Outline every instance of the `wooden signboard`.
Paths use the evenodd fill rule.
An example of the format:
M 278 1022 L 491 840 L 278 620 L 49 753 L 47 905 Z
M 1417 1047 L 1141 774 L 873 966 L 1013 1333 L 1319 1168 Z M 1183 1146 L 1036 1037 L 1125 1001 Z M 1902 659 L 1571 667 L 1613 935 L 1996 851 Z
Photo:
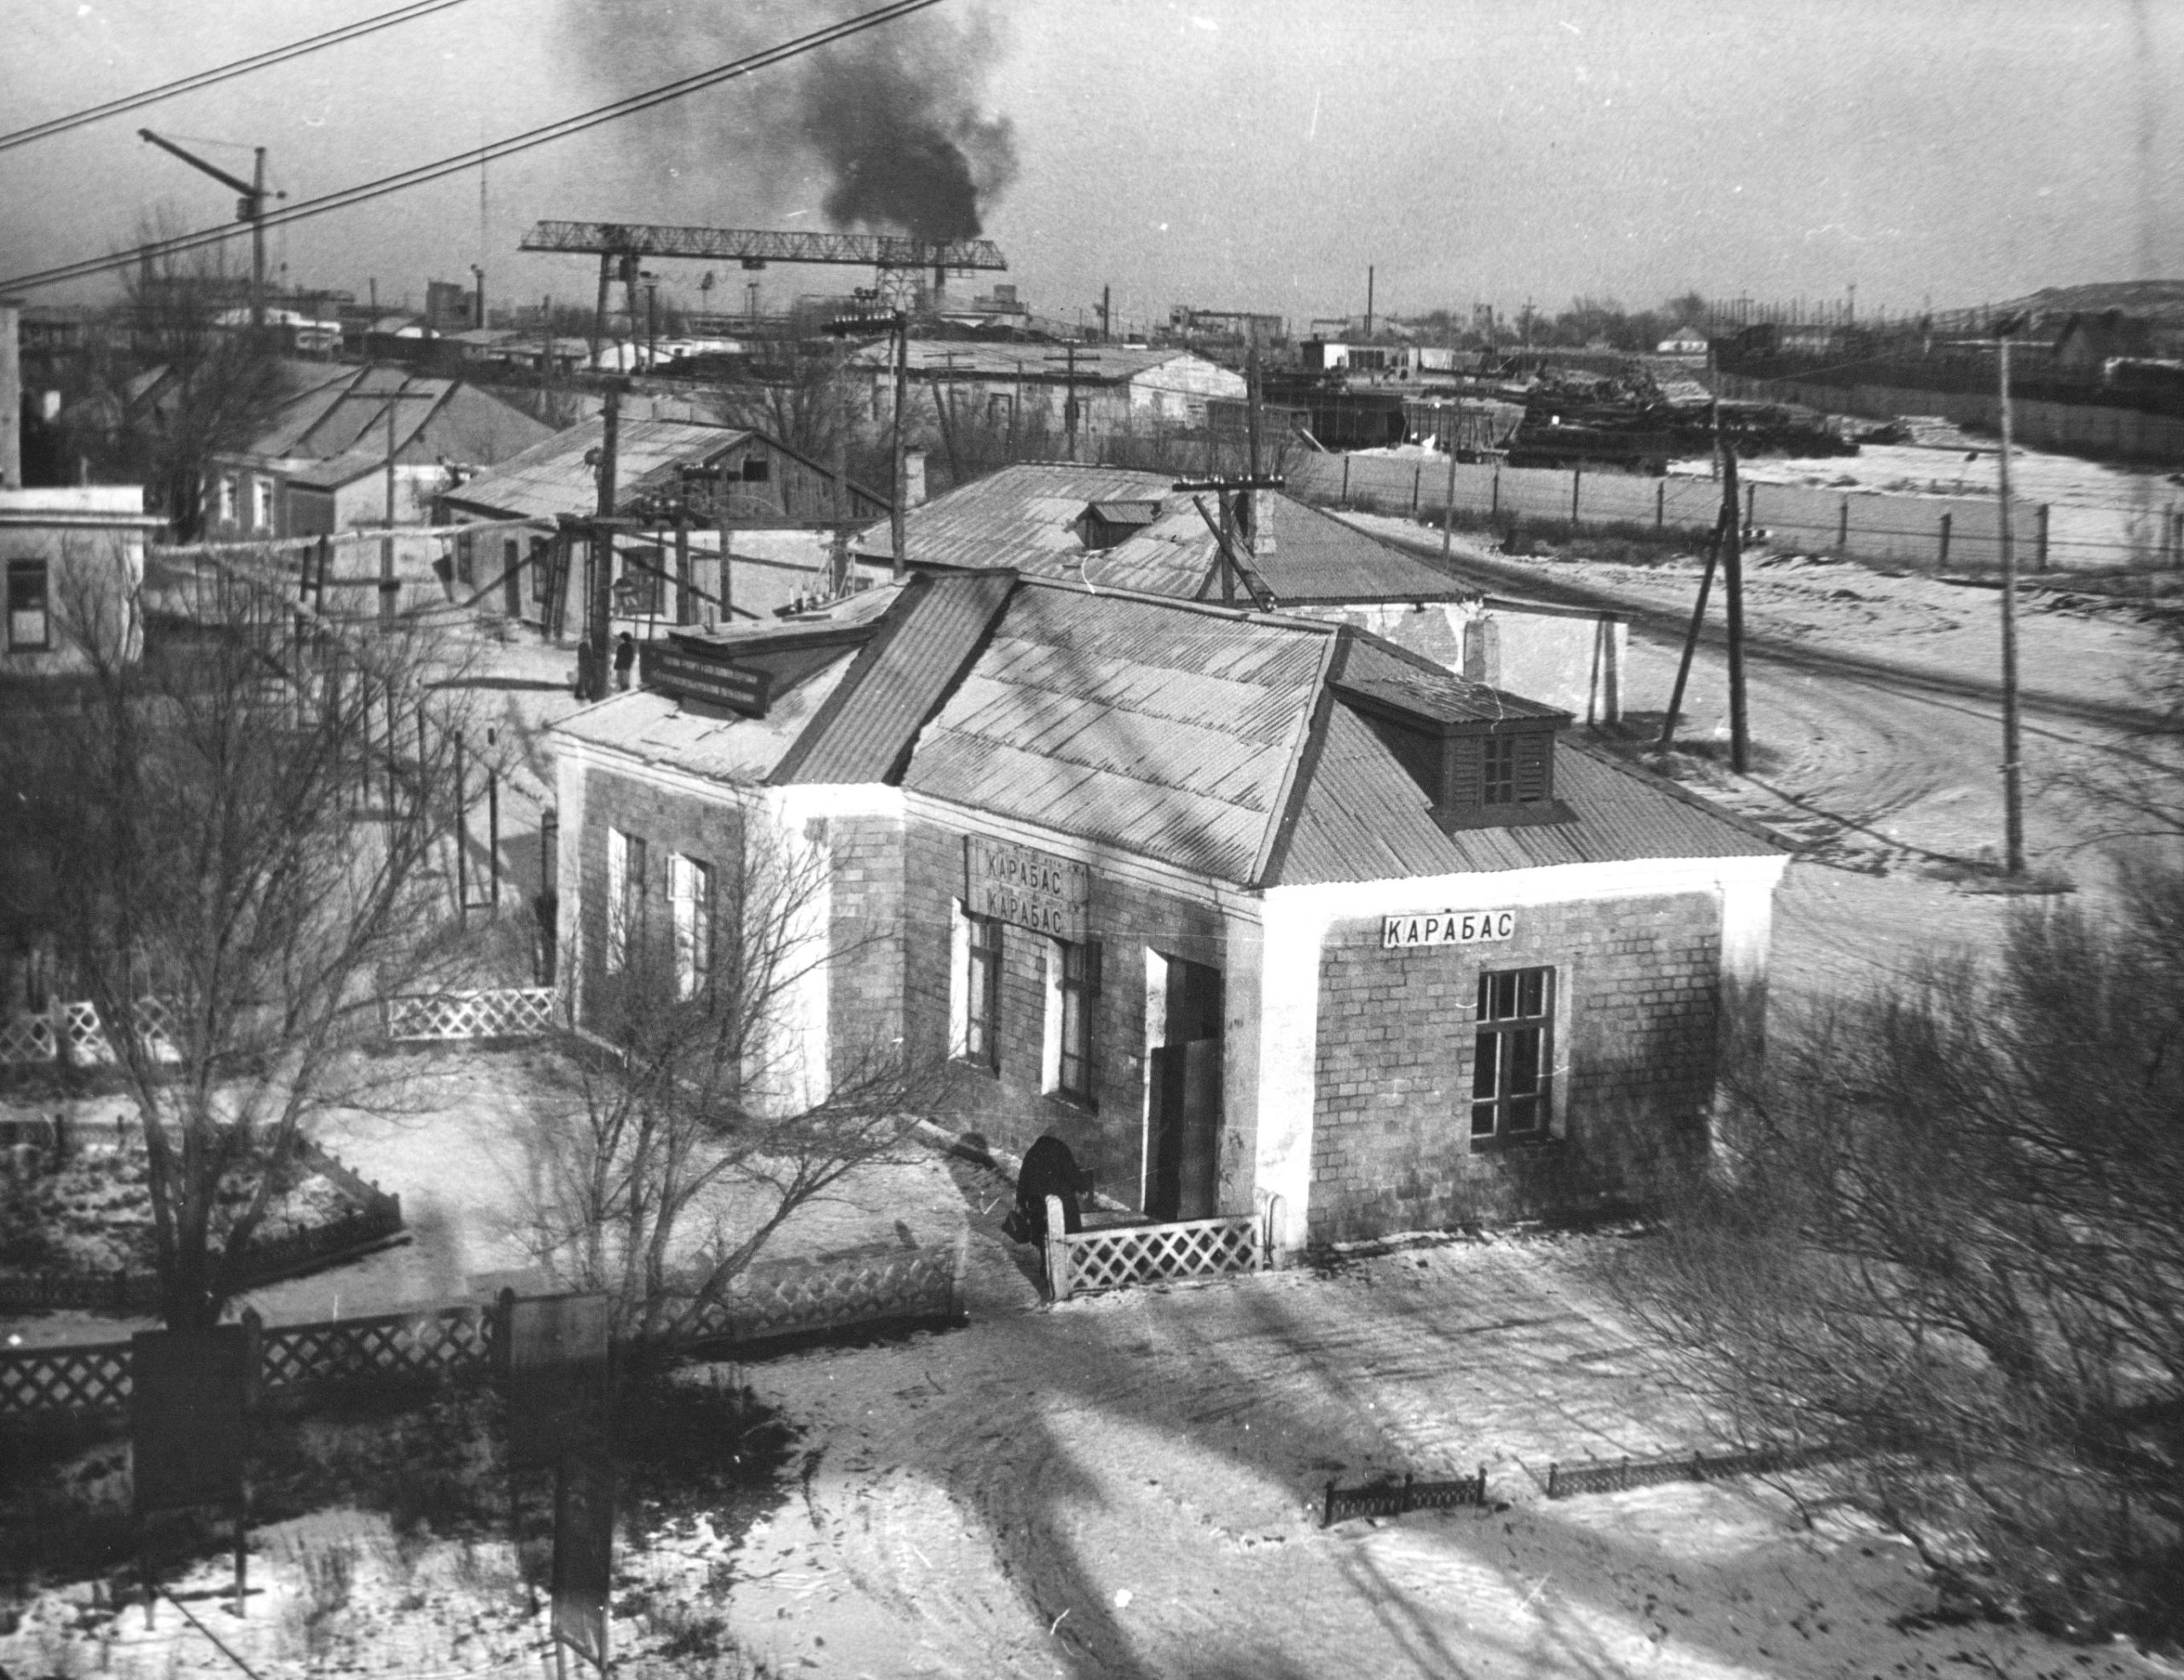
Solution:
M 764 670 L 750 669 L 704 659 L 668 648 L 654 650 L 648 662 L 645 681 L 656 690 L 680 698 L 722 707 L 752 717 L 764 717 L 770 700 L 770 674 Z
M 598 1294 L 507 1299 L 503 1311 L 509 1339 L 507 1362 L 508 1441 L 512 1458 L 519 1464 L 543 1464 L 603 1435 L 608 1375 L 610 1298 Z
M 965 904 L 973 913 L 1021 926 L 1063 940 L 1079 944 L 1089 939 L 1092 878 L 1089 866 L 1033 848 L 979 836 L 966 836 Z
M 131 1337 L 131 1439 L 135 1507 L 139 1514 L 199 1505 L 237 1506 L 242 1498 L 246 1442 L 245 1414 L 248 1347 L 242 1325 L 224 1325 L 202 1331 L 146 1331 Z
M 567 1456 L 560 1462 L 556 1479 L 551 1585 L 551 1622 L 554 1639 L 590 1661 L 604 1673 L 608 1663 L 608 1602 L 612 1583 L 612 1550 L 616 1487 L 613 1464 L 602 1451 Z

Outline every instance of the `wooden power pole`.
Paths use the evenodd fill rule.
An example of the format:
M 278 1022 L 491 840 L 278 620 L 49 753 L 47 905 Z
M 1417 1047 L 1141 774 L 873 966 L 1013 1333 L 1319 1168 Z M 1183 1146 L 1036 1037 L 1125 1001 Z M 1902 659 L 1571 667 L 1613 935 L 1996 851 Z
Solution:
M 2009 380 L 2012 334 L 2018 323 L 2011 318 L 1998 326 L 2001 450 L 1998 465 L 1998 531 L 2002 571 L 2001 613 L 2001 661 L 2006 865 L 2007 875 L 2018 877 L 2026 872 L 2022 805 L 2016 616 L 2016 570 L 2013 541 L 2010 472 L 2013 422 Z

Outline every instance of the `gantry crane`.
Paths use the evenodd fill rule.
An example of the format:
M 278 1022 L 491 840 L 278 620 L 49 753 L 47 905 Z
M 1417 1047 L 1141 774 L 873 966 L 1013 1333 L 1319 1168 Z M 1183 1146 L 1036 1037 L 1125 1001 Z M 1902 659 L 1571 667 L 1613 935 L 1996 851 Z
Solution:
M 735 262 L 750 270 L 778 262 L 851 264 L 877 269 L 884 292 L 892 279 L 931 269 L 938 279 L 950 270 L 1004 270 L 1008 265 L 997 246 L 985 239 L 930 241 L 903 235 L 785 231 L 543 220 L 537 224 L 519 246 L 525 252 L 599 254 L 600 267 L 595 337 L 602 338 L 609 286 L 619 276 L 630 294 L 632 321 L 638 261 L 648 257 Z

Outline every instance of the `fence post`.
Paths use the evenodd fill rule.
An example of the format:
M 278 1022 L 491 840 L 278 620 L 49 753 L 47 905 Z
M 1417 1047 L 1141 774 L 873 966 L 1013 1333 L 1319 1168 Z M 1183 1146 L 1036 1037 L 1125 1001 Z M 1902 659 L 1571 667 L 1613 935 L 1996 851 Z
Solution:
M 1347 508 L 1349 503 L 1350 459 L 1346 452 L 1343 458 L 1342 480 L 1339 499 L 1343 506 Z
M 1659 532 L 1664 528 L 1664 507 L 1665 478 L 1657 481 L 1656 511 L 1656 531 Z
M 1498 462 L 1495 467 L 1491 485 L 1490 513 L 1490 520 L 1498 516 L 1499 488 L 1501 470 Z
M 1045 1242 L 1049 1287 L 1053 1299 L 1058 1301 L 1068 1299 L 1070 1292 L 1069 1252 L 1063 1206 L 1060 1196 L 1049 1195 L 1045 1199 L 1047 1220 Z
M 1422 479 L 1422 461 L 1414 465 L 1413 494 L 1411 499 L 1410 513 L 1413 518 L 1416 517 L 1420 509 Z
M 1413 1488 L 1414 1473 L 1407 1471 L 1399 1500 L 1397 1514 L 1406 1514 L 1412 1509 Z
M 1756 511 L 1757 480 L 1747 480 L 1745 486 L 1745 531 L 1747 534 L 1757 529 Z
M 1559 1466 L 1552 1460 L 1549 1464 L 1546 1493 L 1550 1501 L 1557 1497 L 1557 1480 Z
M 969 1236 L 967 1226 L 958 1235 L 952 1259 L 949 1297 L 949 1316 L 953 1321 L 965 1317 L 965 1290 L 967 1270 Z
M 1582 462 L 1573 466 L 1570 521 L 1571 533 L 1574 535 L 1577 528 L 1579 515 L 1580 493 L 1582 480 Z
M 263 1319 L 254 1306 L 246 1306 L 239 1316 L 245 1336 L 244 1379 L 245 1382 L 244 1405 L 246 1415 L 255 1411 L 262 1396 Z
M 1941 515 L 1939 532 L 1939 552 L 1938 567 L 1945 568 L 1948 563 L 1952 527 L 1952 514 L 1945 512 Z
M 506 1380 L 511 1367 L 513 1311 L 516 1298 L 513 1287 L 505 1287 L 499 1291 L 493 1305 L 489 1311 L 488 1322 L 491 1325 L 490 1369 L 495 1379 Z
M 1327 1484 L 1322 1527 L 1332 1526 L 1336 1490 L 1336 1482 L 1331 1479 Z
M 1486 1465 L 1482 1462 L 1478 1467 L 1476 1503 L 1483 1509 L 1486 1504 Z
M 1850 509 L 1849 498 L 1847 495 L 1841 498 L 1838 517 L 1838 533 L 1837 552 L 1838 558 L 1848 558 L 1848 530 Z
M 2036 569 L 2043 571 L 2048 568 L 2048 556 L 2050 505 L 2046 503 L 2039 504 L 2037 514 L 2037 541 L 2036 561 Z

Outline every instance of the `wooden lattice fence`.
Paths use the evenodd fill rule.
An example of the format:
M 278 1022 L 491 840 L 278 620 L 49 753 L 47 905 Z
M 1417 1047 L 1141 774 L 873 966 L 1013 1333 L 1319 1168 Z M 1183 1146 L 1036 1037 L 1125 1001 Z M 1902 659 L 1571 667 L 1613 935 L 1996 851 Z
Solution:
M 550 987 L 498 988 L 399 996 L 385 1000 L 387 1037 L 400 1042 L 439 1041 L 504 1038 L 535 1038 L 551 1032 L 556 1025 L 555 991 Z
M 121 1342 L 39 1348 L 0 1350 L 0 1417 L 23 1417 L 58 1413 L 97 1413 L 125 1410 L 131 1393 L 131 1343 Z
M 1419 1481 L 1408 1474 L 1401 1484 L 1385 1483 L 1348 1491 L 1339 1490 L 1332 1479 L 1327 1484 L 1322 1526 L 1359 1516 L 1399 1515 L 1414 1510 L 1482 1507 L 1486 1503 L 1486 1469 L 1482 1463 L 1475 1476 L 1449 1480 Z
M 1623 1491 L 1680 1481 L 1705 1481 L 1749 1475 L 1776 1474 L 1852 1456 L 1855 1448 L 1822 1445 L 1802 1448 L 1769 1448 L 1707 1455 L 1703 1453 L 1589 1462 L 1579 1465 L 1548 1464 L 1546 1492 L 1550 1500 L 1585 1494 Z
M 20 1014 L 0 1021 L 0 1065 L 26 1066 L 55 1061 L 59 1053 L 51 1020 L 44 1014 Z
M 498 1332 L 497 1314 L 489 1306 L 465 1305 L 415 1312 L 267 1328 L 254 1324 L 255 1314 L 244 1315 L 258 1347 L 255 1364 L 260 1392 L 288 1391 L 322 1383 L 397 1379 L 434 1379 L 460 1371 L 491 1368 Z
M 670 1321 L 669 1339 L 682 1343 L 745 1342 L 895 1322 L 910 1322 L 962 1317 L 967 1232 L 948 1249 L 899 1249 L 824 1262 L 790 1260 L 753 1265 L 735 1277 L 723 1298 L 689 1302 Z
M 1258 1216 L 1240 1215 L 1188 1221 L 1106 1226 L 1067 1234 L 1060 1198 L 1048 1198 L 1047 1259 L 1049 1282 L 1054 1299 L 1150 1282 L 1260 1271 L 1270 1264 L 1266 1221 Z

